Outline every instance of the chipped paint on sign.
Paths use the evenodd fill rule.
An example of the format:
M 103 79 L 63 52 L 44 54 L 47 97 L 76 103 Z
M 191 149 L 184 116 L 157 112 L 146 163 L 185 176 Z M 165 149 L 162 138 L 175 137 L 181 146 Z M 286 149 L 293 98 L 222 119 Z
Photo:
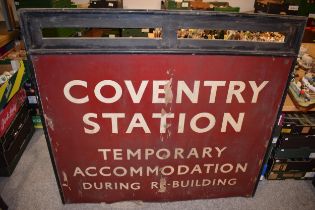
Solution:
M 166 192 L 166 180 L 163 176 L 161 179 L 160 177 L 159 188 L 158 192 L 162 193 Z
M 54 131 L 54 125 L 53 121 L 49 116 L 48 118 L 47 114 L 44 114 L 45 122 L 46 120 L 46 126 L 47 124 L 49 128 L 53 131 Z

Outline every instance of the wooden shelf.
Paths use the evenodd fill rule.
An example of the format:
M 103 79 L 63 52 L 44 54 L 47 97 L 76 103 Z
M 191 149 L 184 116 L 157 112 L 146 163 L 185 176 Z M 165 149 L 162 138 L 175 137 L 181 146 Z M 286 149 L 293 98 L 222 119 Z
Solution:
M 305 108 L 301 107 L 296 107 L 294 103 L 290 97 L 289 94 L 287 94 L 285 102 L 283 106 L 282 112 L 300 112 L 315 111 L 315 107 L 310 109 Z M 308 49 L 307 53 L 311 55 L 313 57 L 315 57 L 315 44 L 313 43 L 302 43 L 302 45 Z
M 5 25 L 4 22 L 0 22 L 0 47 L 2 47 L 7 44 L 18 36 L 18 32 L 16 31 L 12 31 L 10 32 L 5 29 Z
M 282 110 L 284 112 L 300 112 L 315 111 L 315 107 L 310 109 L 308 109 L 300 107 L 301 108 L 296 107 L 289 95 L 287 95 Z

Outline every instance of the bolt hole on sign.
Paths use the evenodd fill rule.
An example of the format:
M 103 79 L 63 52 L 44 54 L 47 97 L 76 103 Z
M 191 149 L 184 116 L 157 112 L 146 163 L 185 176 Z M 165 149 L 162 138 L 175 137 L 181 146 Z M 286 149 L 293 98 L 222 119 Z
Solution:
M 155 48 L 148 53 L 142 50 L 130 53 L 128 48 L 112 53 L 102 49 L 96 53 L 89 49 L 81 52 L 62 44 L 66 51 L 58 45 L 60 40 L 43 39 L 38 44 L 35 37 L 35 44 L 28 47 L 33 66 L 45 125 L 45 132 L 62 198 L 65 203 L 96 202 L 113 202 L 126 200 L 165 201 L 241 196 L 249 197 L 254 194 L 260 171 L 287 84 L 287 80 L 295 60 L 295 51 L 282 56 L 271 51 L 263 54 L 257 55 L 251 51 L 236 53 L 228 47 L 226 53 L 181 53 L 181 48 L 171 47 L 166 55 L 163 50 Z M 59 15 L 67 15 L 58 10 L 48 11 L 42 24 L 49 24 L 49 15 L 55 15 L 54 23 L 58 22 Z M 35 17 L 40 21 L 42 17 L 32 10 L 22 13 L 22 18 Z M 145 15 L 154 14 L 157 19 L 164 13 L 154 12 Z M 74 45 L 80 49 L 81 45 L 73 37 Z M 125 13 L 116 13 L 122 20 Z M 53 41 L 56 46 L 45 48 Z M 73 17 L 81 13 L 71 11 Z M 175 12 L 168 15 L 186 15 L 179 13 Z M 134 11 L 132 18 L 140 14 Z M 23 30 L 27 33 L 27 26 Z M 290 34 L 285 35 L 290 38 Z

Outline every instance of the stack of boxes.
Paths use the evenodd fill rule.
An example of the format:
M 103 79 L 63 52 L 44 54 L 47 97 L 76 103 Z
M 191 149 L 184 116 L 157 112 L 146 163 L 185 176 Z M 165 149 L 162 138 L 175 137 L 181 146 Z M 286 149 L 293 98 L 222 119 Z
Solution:
M 293 113 L 286 113 L 282 115 L 282 120 L 279 136 L 273 139 L 273 148 L 271 157 L 268 162 L 268 169 L 267 179 L 272 180 L 279 180 L 291 178 L 296 179 L 312 179 L 315 174 L 315 114 Z
M 10 60 L 6 58 L 0 61 L 0 66 L 1 74 L 6 76 L 6 81 L 3 82 L 0 87 L 0 176 L 10 176 L 15 168 L 21 156 L 33 134 L 34 130 L 31 117 L 26 98 L 26 93 L 22 86 L 28 78 L 28 75 L 23 60 Z

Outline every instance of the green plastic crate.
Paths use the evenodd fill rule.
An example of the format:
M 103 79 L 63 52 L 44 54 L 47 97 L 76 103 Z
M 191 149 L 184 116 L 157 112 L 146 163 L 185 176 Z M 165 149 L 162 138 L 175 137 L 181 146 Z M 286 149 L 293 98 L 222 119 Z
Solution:
M 190 9 L 190 1 L 175 2 L 174 0 L 169 0 L 165 2 L 166 9 L 171 10 L 186 10 Z M 187 7 L 185 6 L 182 5 L 187 5 Z
M 15 0 L 15 4 L 17 9 L 24 8 L 76 8 L 77 6 L 69 0 Z
M 240 10 L 240 8 L 238 7 L 214 7 L 214 11 L 227 12 L 239 12 Z

